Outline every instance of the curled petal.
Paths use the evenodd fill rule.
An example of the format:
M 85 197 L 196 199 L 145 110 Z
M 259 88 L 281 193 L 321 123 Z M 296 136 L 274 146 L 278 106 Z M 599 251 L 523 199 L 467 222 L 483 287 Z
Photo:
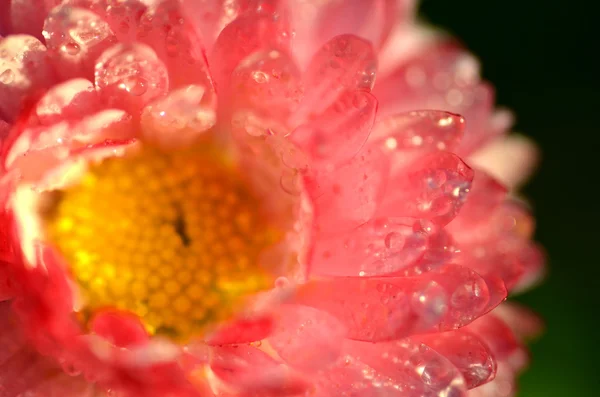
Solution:
M 253 136 L 273 134 L 284 135 L 289 133 L 289 118 L 294 114 L 303 94 L 302 84 L 300 80 L 300 73 L 292 59 L 284 52 L 272 50 L 270 51 L 261 51 L 254 53 L 241 62 L 232 74 L 230 84 L 230 97 L 231 107 L 235 109 L 232 123 L 233 127 Z M 262 121 L 259 129 L 257 123 L 252 122 L 255 118 Z
M 330 167 L 348 160 L 355 156 L 366 142 L 374 122 L 377 109 L 377 99 L 371 94 L 364 91 L 347 91 L 338 97 L 325 111 L 314 117 L 307 123 L 299 127 L 292 133 L 291 138 L 295 143 L 309 153 L 316 162 L 325 167 Z
M 45 20 L 43 34 L 50 52 L 58 74 L 63 78 L 84 77 L 88 79 L 93 79 L 95 61 L 104 51 L 117 42 L 116 37 L 106 22 L 96 14 L 86 9 L 67 6 L 61 6 L 53 9 Z
M 347 90 L 361 90 L 370 91 L 374 84 L 377 67 L 377 58 L 371 44 L 367 41 L 352 35 L 341 35 L 335 37 L 323 46 L 314 56 L 306 71 L 305 76 L 306 95 L 302 110 L 297 117 L 298 119 L 328 106 L 335 101 L 338 96 Z
M 166 67 L 156 56 L 153 50 L 147 46 L 140 44 L 129 45 L 119 44 L 105 51 L 99 59 L 95 68 L 95 84 L 96 88 L 108 106 L 124 109 L 133 115 L 138 115 L 147 103 L 163 95 L 168 91 L 169 83 Z
M 288 364 L 295 368 L 299 368 L 306 371 L 315 371 L 327 367 L 338 359 L 340 354 L 345 334 L 345 329 L 335 318 L 328 314 L 313 308 L 297 305 L 283 305 L 277 310 L 276 319 L 276 326 L 273 334 L 269 337 L 268 341 L 282 359 Z
M 384 200 L 378 212 L 381 216 L 410 217 L 428 219 L 439 225 L 445 225 L 455 217 L 465 202 L 470 189 L 473 176 L 473 171 L 456 155 L 446 152 L 438 152 L 426 156 L 413 163 L 405 169 L 390 178 L 389 187 Z
M 243 0 L 182 0 L 183 7 L 187 15 L 191 15 L 191 20 L 195 21 L 198 29 L 202 36 L 207 51 L 210 51 L 219 33 L 238 16 L 243 7 L 247 1 Z
M 206 339 L 207 343 L 214 346 L 223 345 L 230 345 L 254 342 L 259 341 L 267 337 L 273 330 L 273 319 L 268 316 L 258 316 L 253 318 L 244 318 L 236 319 L 229 323 L 225 324 L 220 327 Z
M 148 335 L 143 325 L 138 317 L 129 313 L 116 310 L 106 310 L 96 314 L 90 323 L 90 329 L 96 334 L 102 337 L 112 344 L 122 347 L 131 347 L 145 343 L 148 339 Z
M 25 35 L 11 35 L 0 40 L 0 116 L 9 122 L 14 121 L 23 107 L 23 103 L 28 96 L 35 95 L 41 90 L 51 85 L 55 81 L 54 72 L 49 65 L 47 49 L 40 41 L 33 37 Z
M 291 396 L 305 391 L 309 384 L 297 376 L 287 366 L 281 365 L 267 354 L 255 347 L 246 345 L 227 347 L 215 347 L 212 352 L 211 363 L 210 367 L 213 373 L 230 388 L 232 387 L 249 395 L 272 396 Z
M 179 0 L 160 0 L 152 4 L 141 18 L 137 35 L 137 39 L 153 48 L 159 58 L 166 66 L 169 73 L 169 79 L 171 88 L 177 88 L 191 84 L 197 84 L 208 88 L 213 86 L 209 74 L 203 47 L 198 34 L 183 11 Z
M 423 110 L 389 116 L 376 123 L 370 136 L 370 142 L 380 142 L 388 151 L 417 149 L 427 151 L 447 150 L 451 151 L 456 148 L 462 138 L 465 122 L 463 117 L 449 112 L 430 110 Z
M 256 51 L 267 50 L 276 50 L 285 52 L 289 50 L 290 33 L 285 19 L 276 14 L 265 12 L 249 12 L 236 19 L 222 30 L 216 41 L 210 57 L 212 72 L 218 87 L 221 91 L 228 86 L 232 73 L 243 59 Z
M 427 273 L 418 277 L 359 277 L 329 278 L 317 279 L 299 287 L 293 300 L 297 303 L 308 305 L 332 314 L 346 326 L 351 339 L 369 341 L 379 341 L 397 339 L 414 334 L 426 332 L 450 330 L 466 325 L 487 311 L 490 298 L 490 291 L 484 279 L 469 269 L 460 266 L 448 265 L 438 271 Z
M 54 86 L 40 99 L 36 106 L 35 113 L 40 123 L 48 126 L 64 120 L 74 120 L 80 118 L 84 115 L 91 114 L 99 111 L 101 106 L 98 94 L 95 90 L 93 83 L 86 79 L 78 78 L 61 83 Z
M 388 164 L 386 159 L 377 148 L 371 147 L 365 149 L 346 164 L 331 173 L 325 171 L 304 175 L 304 187 L 306 192 L 311 199 L 314 212 L 316 231 L 325 233 L 338 232 L 356 227 L 370 220 L 373 216 L 381 200 L 387 181 Z
M 216 97 L 212 88 L 198 85 L 190 85 L 170 92 L 166 97 L 157 100 L 146 107 L 142 112 L 141 121 L 143 137 L 149 141 L 165 146 L 175 147 L 191 143 L 200 136 L 215 125 L 217 117 L 216 110 L 217 106 Z
M 496 363 L 492 352 L 488 346 L 481 340 L 473 334 L 462 329 L 458 330 L 441 333 L 416 336 L 411 339 L 425 344 L 449 360 L 461 373 L 466 383 L 467 389 L 472 389 L 490 381 L 494 378 L 496 371 Z
M 345 342 L 342 356 L 336 365 L 316 380 L 317 388 L 331 396 L 352 395 L 360 396 L 413 397 L 465 396 L 466 390 L 465 383 L 460 373 L 451 362 L 435 351 L 423 344 L 404 339 L 399 341 L 380 343 L 369 343 L 350 341 Z

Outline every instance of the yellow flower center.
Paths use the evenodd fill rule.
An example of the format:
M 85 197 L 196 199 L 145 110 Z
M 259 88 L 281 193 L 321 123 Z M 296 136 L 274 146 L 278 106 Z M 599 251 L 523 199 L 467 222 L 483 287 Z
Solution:
M 166 335 L 180 342 L 203 333 L 206 327 L 228 319 L 248 295 L 270 287 L 273 279 L 259 265 L 259 253 L 275 242 L 279 234 L 262 217 L 259 204 L 238 173 L 212 145 L 207 144 L 176 151 L 168 151 L 146 146 L 136 154 L 118 158 L 112 158 L 91 166 L 78 185 L 61 190 L 46 217 L 47 233 L 66 260 L 83 296 L 84 304 L 80 311 L 85 322 L 102 308 L 117 308 L 133 312 L 142 320 L 150 334 Z

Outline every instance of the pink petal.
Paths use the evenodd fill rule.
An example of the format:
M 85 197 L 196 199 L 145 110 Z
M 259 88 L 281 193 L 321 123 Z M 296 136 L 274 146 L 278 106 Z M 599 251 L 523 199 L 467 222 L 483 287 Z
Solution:
M 472 389 L 490 381 L 494 378 L 496 371 L 496 363 L 491 351 L 484 342 L 474 335 L 462 329 L 454 331 L 411 337 L 412 341 L 417 341 L 425 344 L 449 360 L 461 373 L 466 383 L 467 389 Z
M 25 35 L 12 35 L 0 40 L 0 116 L 9 122 L 14 121 L 19 113 L 23 108 L 24 101 L 31 96 L 37 95 L 40 91 L 53 84 L 54 80 L 53 71 L 49 65 L 46 47 L 33 37 Z
M 169 75 L 169 80 L 171 88 L 177 88 L 191 84 L 197 84 L 207 88 L 212 86 L 204 51 L 204 48 L 196 31 L 182 9 L 179 0 L 160 0 L 153 3 L 141 18 L 137 36 L 137 40 L 146 44 L 153 48 L 159 58 L 167 68 Z
M 249 395 L 272 396 L 291 396 L 306 390 L 308 384 L 296 375 L 286 366 L 279 363 L 265 353 L 255 347 L 244 345 L 227 347 L 215 347 L 212 354 L 211 369 L 215 375 L 229 386 Z
M 316 279 L 298 287 L 294 302 L 314 307 L 332 314 L 348 328 L 350 338 L 359 340 L 372 341 L 390 340 L 425 332 L 450 330 L 466 325 L 487 311 L 490 298 L 490 291 L 484 280 L 472 270 L 460 266 L 448 265 L 437 271 L 424 274 L 418 277 L 377 277 L 353 278 L 349 277 Z
M 237 18 L 223 29 L 219 35 L 209 58 L 212 72 L 218 88 L 222 91 L 227 89 L 232 73 L 244 58 L 257 51 L 272 50 L 287 52 L 289 48 L 290 35 L 286 21 L 278 15 L 267 12 L 248 12 Z
M 370 276 L 387 274 L 397 272 L 418 261 L 430 248 L 430 235 L 418 220 L 410 218 L 379 218 L 370 221 L 356 228 L 341 234 L 313 236 L 313 243 L 308 262 L 310 266 L 309 270 L 312 275 L 355 276 Z
M 259 341 L 269 336 L 273 330 L 273 319 L 269 316 L 260 316 L 262 317 L 233 319 L 230 323 L 223 324 L 213 333 L 206 338 L 206 343 L 216 346 L 221 345 L 230 345 L 254 342 Z
M 45 21 L 43 34 L 57 72 L 63 79 L 81 77 L 92 80 L 94 75 L 94 67 L 97 59 L 104 51 L 117 42 L 116 37 L 107 23 L 96 14 L 88 10 L 80 8 L 67 6 L 61 6 L 53 9 Z
M 95 69 L 95 84 L 96 88 L 108 106 L 124 109 L 134 116 L 139 115 L 144 106 L 151 101 L 166 94 L 169 88 L 169 81 L 166 67 L 156 56 L 153 50 L 147 46 L 140 44 L 129 45 L 119 44 L 105 51 L 98 60 Z
M 429 110 L 425 110 L 393 115 L 378 121 L 375 125 L 369 139 L 372 143 L 377 142 L 383 144 L 390 152 L 395 150 L 402 151 L 416 149 L 427 151 L 447 150 L 451 151 L 457 147 L 463 135 L 465 121 L 462 116 L 443 111 Z
M 345 333 L 344 327 L 331 315 L 309 307 L 296 305 L 282 305 L 277 311 L 275 320 L 276 326 L 273 334 L 268 339 L 271 346 L 288 365 L 307 371 L 314 371 L 325 368 L 337 360 L 340 354 Z
M 61 0 L 7 0 L 10 5 L 10 14 L 12 25 L 12 29 L 13 33 L 22 33 L 31 35 L 41 39 L 41 32 L 44 19 L 51 9 L 61 3 Z
M 352 158 L 358 153 L 367 140 L 374 122 L 377 109 L 377 99 L 371 94 L 364 91 L 348 91 L 343 93 L 327 108 L 319 114 L 311 118 L 309 122 L 298 127 L 291 135 L 292 141 L 310 155 L 319 166 L 331 168 Z
M 451 221 L 458 213 L 465 201 L 470 188 L 473 177 L 473 171 L 456 155 L 446 152 L 436 152 L 420 159 L 390 178 L 389 187 L 384 200 L 378 211 L 379 216 L 396 217 L 412 217 L 430 220 L 439 225 L 444 225 Z
M 373 216 L 381 200 L 387 181 L 387 160 L 376 147 L 368 147 L 346 164 L 330 173 L 322 171 L 306 175 L 304 179 L 304 187 L 308 195 L 312 200 L 315 222 L 315 230 L 319 232 L 341 232 L 358 226 L 370 220 Z
M 539 161 L 539 151 L 536 145 L 529 139 L 519 135 L 513 135 L 508 137 L 499 139 L 479 149 L 469 157 L 469 163 L 486 171 L 503 183 L 511 189 L 516 189 L 526 181 L 530 177 Z
M 96 314 L 90 323 L 90 329 L 96 334 L 104 338 L 111 343 L 120 347 L 129 347 L 142 344 L 148 341 L 148 335 L 138 316 L 129 313 L 116 310 L 107 310 Z
M 153 102 L 144 108 L 141 117 L 142 134 L 145 139 L 165 147 L 175 147 L 191 143 L 215 125 L 217 118 L 217 99 L 212 88 L 198 85 L 191 85 L 171 91 L 168 95 Z
M 261 51 L 254 53 L 241 62 L 231 76 L 229 98 L 229 106 L 235 111 L 232 115 L 232 127 L 242 133 L 254 136 L 271 134 L 286 135 L 290 132 L 289 119 L 294 114 L 303 94 L 303 88 L 300 79 L 300 73 L 292 59 L 284 52 L 272 50 L 270 51 Z
M 247 1 L 243 0 L 183 0 L 182 2 L 186 15 L 190 15 L 190 20 L 194 21 L 196 27 L 201 34 L 207 51 L 210 51 L 217 37 L 222 30 L 237 17 Z
M 85 79 L 73 79 L 53 86 L 37 103 L 35 112 L 40 123 L 47 126 L 51 125 L 64 120 L 71 120 L 80 119 L 82 116 L 91 114 L 99 111 L 101 106 L 98 94 L 95 90 L 93 83 Z
M 379 396 L 394 397 L 415 397 L 464 396 L 466 392 L 465 384 L 459 371 L 444 357 L 425 345 L 407 339 L 399 341 L 373 344 L 369 343 L 349 341 L 345 343 L 343 354 L 336 366 L 325 372 L 317 381 L 317 389 L 326 393 L 316 395 L 375 397 Z
M 370 91 L 373 86 L 377 69 L 377 58 L 372 46 L 368 41 L 352 35 L 347 34 L 334 37 L 328 42 L 315 54 L 307 68 L 304 79 L 305 81 L 306 93 L 301 112 L 294 118 L 299 121 L 311 114 L 329 106 L 344 92 L 358 90 Z

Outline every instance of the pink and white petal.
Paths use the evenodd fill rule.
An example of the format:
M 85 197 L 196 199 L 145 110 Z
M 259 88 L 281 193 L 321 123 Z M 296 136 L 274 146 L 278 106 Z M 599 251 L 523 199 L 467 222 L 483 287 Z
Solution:
M 306 123 L 294 130 L 290 137 L 293 142 L 311 156 L 317 168 L 330 169 L 351 159 L 361 150 L 368 138 L 374 122 L 377 109 L 377 99 L 368 92 L 358 90 L 343 92 L 323 111 L 313 117 Z
M 496 372 L 496 363 L 492 351 L 483 341 L 473 334 L 460 328 L 459 330 L 415 336 L 410 338 L 411 340 L 425 344 L 449 360 L 461 373 L 466 382 L 466 386 L 469 390 L 480 386 L 494 379 Z
M 142 136 L 145 140 L 167 147 L 176 147 L 189 144 L 197 139 L 216 124 L 217 116 L 217 99 L 212 88 L 199 85 L 190 85 L 171 91 L 167 96 L 154 101 L 144 108 L 141 116 Z
M 460 266 L 448 265 L 437 271 L 427 273 L 418 277 L 367 277 L 319 278 L 299 286 L 292 302 L 314 307 L 332 314 L 348 328 L 348 338 L 359 340 L 370 341 L 396 340 L 414 334 L 426 332 L 451 330 L 466 325 L 489 310 L 490 298 L 490 290 L 484 279 L 469 269 Z
M 72 154 L 98 144 L 109 142 L 127 145 L 134 136 L 135 130 L 132 126 L 132 117 L 122 110 L 108 109 L 84 118 L 80 121 L 63 121 L 51 126 L 32 127 L 23 131 L 7 149 L 4 167 L 8 170 L 17 170 L 22 181 L 36 181 L 54 167 L 62 163 Z
M 528 354 L 524 346 L 518 341 L 510 328 L 498 317 L 490 313 L 476 320 L 467 326 L 465 330 L 478 336 L 487 345 L 494 355 L 498 362 L 507 362 L 516 370 L 522 369 L 528 363 Z
M 352 34 L 370 42 L 377 48 L 381 46 L 388 36 L 394 24 L 399 17 L 398 12 L 406 12 L 405 6 L 399 7 L 398 0 L 378 0 L 374 1 L 360 0 L 350 3 L 340 0 L 330 0 L 318 2 L 309 2 L 297 0 L 288 0 L 284 3 L 291 11 L 292 22 L 296 35 L 294 39 L 295 54 L 303 66 L 317 50 L 321 46 L 333 37 L 342 34 Z
M 210 68 L 219 92 L 227 91 L 232 73 L 238 66 L 243 59 L 257 51 L 274 50 L 285 52 L 289 51 L 291 33 L 285 19 L 280 17 L 277 13 L 251 11 L 242 15 L 226 26 L 220 33 L 216 41 L 209 58 Z
M 128 43 L 135 42 L 141 16 L 146 11 L 148 2 L 147 0 L 120 0 L 116 2 L 108 0 L 63 0 L 62 4 L 89 10 L 101 17 L 110 27 L 115 34 L 119 42 Z
M 496 180 L 482 171 L 475 169 L 473 180 L 469 193 L 467 201 L 455 219 L 448 225 L 448 229 L 458 241 L 477 239 L 489 232 L 490 220 L 490 214 L 494 214 L 498 207 L 505 201 L 507 194 L 507 189 Z
M 374 276 L 399 272 L 421 259 L 426 252 L 431 251 L 430 240 L 432 232 L 422 225 L 421 221 L 411 218 L 378 218 L 370 221 L 354 229 L 343 233 L 331 235 L 315 235 L 308 259 L 310 275 L 351 276 Z
M 469 156 L 469 163 L 489 173 L 507 186 L 512 190 L 517 189 L 530 177 L 539 162 L 540 155 L 537 146 L 529 139 L 520 135 L 510 135 L 512 136 L 500 138 L 484 146 Z
M 260 341 L 269 336 L 273 332 L 274 324 L 273 326 L 274 319 L 269 315 L 256 316 L 245 318 L 239 318 L 235 319 L 230 322 L 221 325 L 214 331 L 206 337 L 205 342 L 209 345 L 215 346 L 232 345 L 255 342 Z
M 10 5 L 10 16 L 12 29 L 11 33 L 15 33 L 28 34 L 34 36 L 40 40 L 44 19 L 53 8 L 61 3 L 61 0 L 7 0 Z
M 374 215 L 381 202 L 387 182 L 388 165 L 387 158 L 375 147 L 367 147 L 349 162 L 330 173 L 326 171 L 319 171 L 306 174 L 303 179 L 304 190 L 310 199 L 314 214 L 314 231 L 322 233 L 337 233 L 354 228 L 370 220 Z
M 170 86 L 175 89 L 191 84 L 195 84 L 212 88 L 212 83 L 205 55 L 205 51 L 198 33 L 185 13 L 179 0 L 161 0 L 152 3 L 141 18 L 137 36 L 137 40 L 152 47 L 161 61 L 165 64 L 169 73 Z
M 150 47 L 142 44 L 127 45 L 123 44 L 118 44 L 105 51 L 98 60 L 95 69 L 95 86 L 107 106 L 123 109 L 135 117 L 139 116 L 143 108 L 150 102 L 166 94 L 169 89 L 169 79 L 166 67 Z
M 268 50 L 255 52 L 241 62 L 231 76 L 229 98 L 227 107 L 233 109 L 231 116 L 234 134 L 258 136 L 273 134 L 278 135 L 286 135 L 291 132 L 290 117 L 294 115 L 303 95 L 303 88 L 299 71 L 293 60 L 284 52 L 275 50 Z
M 148 342 L 149 336 L 142 323 L 138 317 L 128 312 L 120 311 L 116 310 L 106 310 L 96 313 L 90 321 L 89 328 L 93 333 L 103 338 L 113 345 L 126 348 L 142 345 Z
M 304 74 L 305 98 L 298 113 L 294 118 L 295 124 L 299 124 L 305 119 L 309 119 L 312 114 L 319 113 L 321 109 L 331 106 L 343 92 L 357 90 L 370 91 L 373 87 L 377 70 L 377 58 L 371 43 L 359 37 L 347 33 L 333 38 L 322 47 L 313 57 Z
M 330 396 L 349 395 L 360 397 L 375 397 L 379 396 L 394 397 L 416 397 L 465 396 L 466 390 L 465 383 L 460 373 L 451 362 L 438 353 L 423 344 L 414 342 L 409 339 L 399 341 L 379 343 L 369 343 L 350 341 L 345 342 L 342 356 L 336 366 L 327 371 L 316 380 L 317 390 Z
M 24 102 L 29 98 L 37 95 L 55 82 L 54 72 L 50 65 L 46 47 L 37 39 L 31 36 L 23 35 L 11 35 L 0 40 L 0 117 L 13 123 L 24 106 Z
M 514 334 L 520 339 L 525 340 L 535 338 L 541 334 L 545 328 L 543 320 L 539 316 L 529 309 L 516 303 L 508 302 L 497 307 L 492 313 L 503 320 L 506 325 L 510 327 Z
M 60 6 L 54 8 L 45 20 L 43 33 L 52 61 L 59 76 L 63 79 L 82 77 L 93 81 L 94 75 L 94 69 L 97 58 L 107 49 L 116 43 L 117 39 L 107 23 L 98 15 L 86 9 L 68 6 Z
M 275 328 L 273 334 L 268 339 L 268 343 L 278 354 L 281 359 L 294 368 L 309 372 L 314 372 L 326 368 L 335 362 L 340 355 L 346 331 L 342 324 L 329 314 L 310 307 L 298 305 L 282 305 L 275 312 Z
M 64 120 L 75 120 L 87 115 L 92 114 L 100 110 L 101 106 L 99 95 L 94 88 L 94 84 L 88 80 L 81 78 L 77 78 L 55 85 L 40 99 L 35 108 L 35 114 L 40 124 L 48 126 Z
M 385 197 L 377 212 L 378 216 L 389 217 L 411 217 L 430 220 L 441 226 L 447 224 L 456 216 L 466 200 L 473 178 L 473 171 L 457 156 L 448 152 L 435 152 L 419 159 L 390 177 Z
M 376 122 L 369 138 L 370 143 L 380 143 L 389 151 L 402 151 L 411 150 L 434 151 L 443 150 L 452 151 L 458 146 L 463 135 L 465 121 L 462 116 L 447 112 L 434 110 L 423 110 L 392 115 Z
M 251 396 L 256 394 L 263 397 L 292 396 L 306 391 L 310 385 L 307 381 L 301 378 L 287 366 L 273 359 L 266 353 L 251 345 L 239 345 L 227 347 L 213 347 L 210 368 L 219 380 L 224 383 L 225 390 L 235 391 L 247 394 Z

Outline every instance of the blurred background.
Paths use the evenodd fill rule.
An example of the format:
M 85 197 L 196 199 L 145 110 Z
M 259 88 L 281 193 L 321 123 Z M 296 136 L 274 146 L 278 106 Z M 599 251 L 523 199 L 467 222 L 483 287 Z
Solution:
M 600 100 L 600 68 L 594 54 L 600 50 L 597 26 L 598 7 L 596 1 L 486 0 L 422 0 L 421 17 L 457 35 L 482 61 L 484 77 L 496 86 L 498 104 L 514 109 L 517 116 L 516 130 L 525 133 L 539 143 L 543 156 L 543 162 L 537 174 L 523 192 L 532 202 L 537 220 L 537 239 L 546 247 L 549 257 L 549 276 L 543 285 L 516 298 L 541 314 L 547 323 L 546 334 L 531 345 L 534 360 L 520 382 L 520 397 L 600 396 L 600 335 L 595 322 L 599 317 L 600 280 L 600 201 L 597 195 L 600 169 Z

